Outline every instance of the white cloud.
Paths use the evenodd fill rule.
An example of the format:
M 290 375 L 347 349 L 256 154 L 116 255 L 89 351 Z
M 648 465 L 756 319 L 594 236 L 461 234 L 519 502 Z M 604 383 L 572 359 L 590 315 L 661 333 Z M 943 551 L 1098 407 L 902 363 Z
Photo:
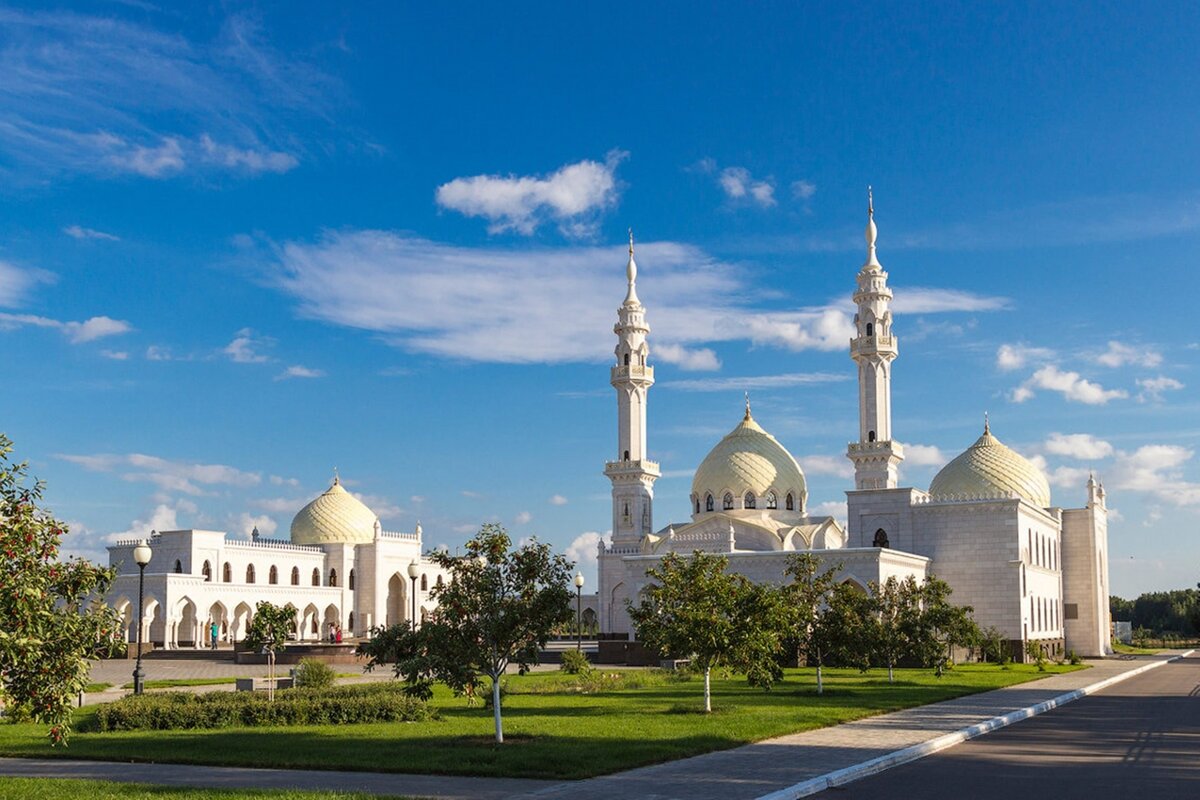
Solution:
M 270 360 L 268 356 L 260 352 L 260 349 L 273 346 L 274 340 L 268 337 L 257 337 L 251 328 L 243 328 L 237 332 L 234 339 L 221 351 L 235 363 L 264 363 Z
M 1078 460 L 1097 460 L 1109 457 L 1114 453 L 1114 447 L 1108 442 L 1088 434 L 1063 434 L 1055 432 L 1050 435 L 1044 446 L 1046 451 L 1051 454 L 1065 456 Z
M 895 297 L 892 304 L 893 312 L 897 314 L 910 314 L 956 312 L 986 312 L 1006 310 L 1011 307 L 1011 301 L 1007 297 L 979 295 L 968 291 L 925 287 L 905 287 L 894 289 Z
M 559 494 L 555 494 L 548 500 L 549 504 L 557 506 L 562 506 L 568 504 L 568 499 L 564 496 Z
M 594 232 L 595 220 L 599 213 L 617 205 L 619 187 L 614 172 L 627 153 L 615 150 L 609 152 L 604 163 L 586 160 L 564 166 L 545 177 L 482 175 L 455 179 L 438 187 L 435 194 L 437 205 L 473 217 L 488 219 L 490 233 L 513 231 L 528 235 L 534 233 L 538 226 L 548 220 L 557 222 L 561 231 L 568 236 L 587 236 Z
M 850 315 L 838 309 L 827 308 L 811 311 L 765 313 L 746 316 L 745 322 L 749 336 L 753 343 L 780 346 L 796 351 L 811 349 L 830 351 L 848 348 L 850 339 L 854 336 L 854 327 Z
M 565 550 L 565 557 L 576 564 L 576 569 L 594 568 L 598 561 L 598 546 L 603 537 L 600 533 L 592 531 L 580 533 Z
M 1054 357 L 1054 352 L 1048 348 L 1033 347 L 1022 344 L 1002 344 L 998 349 L 996 359 L 996 366 L 1003 371 L 1011 371 L 1023 368 L 1030 362 L 1043 362 Z
M 378 516 L 381 520 L 386 519 L 394 519 L 404 514 L 404 510 L 385 496 L 359 493 L 355 492 L 354 496 L 362 502 Z
M 1109 341 L 1107 350 L 1095 356 L 1094 361 L 1100 365 L 1112 368 L 1116 368 L 1127 365 L 1133 365 L 1150 368 L 1159 366 L 1162 362 L 1162 357 L 1160 353 L 1150 348 L 1139 348 L 1116 341 Z
M 810 507 L 808 510 L 809 515 L 815 517 L 832 516 L 844 527 L 846 526 L 848 514 L 846 501 L 826 501 Z
M 162 531 L 177 530 L 181 527 L 178 520 L 178 511 L 176 507 L 164 503 L 156 506 L 146 518 L 135 519 L 126 530 L 108 535 L 104 540 L 108 543 L 114 543 L 121 540 L 149 538 L 153 531 Z
M 120 241 L 120 237 L 112 234 L 89 228 L 86 228 L 76 224 L 63 228 L 63 232 L 69 236 L 76 239 L 87 239 L 113 241 Z
M 93 317 L 81 322 L 71 321 L 66 322 L 34 315 L 0 313 L 0 329 L 14 329 L 24 326 L 28 326 L 55 329 L 63 333 L 72 344 L 79 344 L 110 336 L 123 334 L 132 331 L 133 327 L 128 322 L 104 316 Z
M 522 525 L 529 523 L 533 518 L 532 514 L 527 511 L 521 511 L 515 516 L 514 520 L 515 524 Z
M 318 369 L 309 368 L 302 365 L 292 365 L 274 378 L 278 381 L 294 378 L 312 379 L 324 377 L 326 373 L 322 370 Z
M 793 197 L 800 200 L 808 201 L 814 196 L 817 190 L 816 184 L 806 180 L 796 180 L 791 185 Z
M 25 300 L 28 293 L 32 288 L 41 283 L 51 283 L 55 279 L 53 274 L 42 270 L 26 269 L 20 268 L 6 261 L 0 260 L 0 307 L 15 307 L 21 305 Z
M 937 446 L 906 443 L 902 443 L 905 456 L 904 463 L 911 466 L 941 466 L 949 460 Z
M 1119 452 L 1109 475 L 1111 484 L 1118 488 L 1148 493 L 1160 499 L 1179 506 L 1200 505 L 1200 483 L 1184 480 L 1182 467 L 1192 459 L 1194 452 L 1180 445 L 1153 444 L 1140 447 L 1132 453 Z
M 710 378 L 669 381 L 662 383 L 661 387 L 686 391 L 705 392 L 715 392 L 735 390 L 769 389 L 834 382 L 849 380 L 849 376 L 832 373 L 787 373 L 777 375 Z
M 713 371 L 721 369 L 721 362 L 713 350 L 708 348 L 691 349 L 678 345 L 665 344 L 667 345 L 659 345 L 654 349 L 653 356 L 662 362 L 678 365 L 683 371 Z
M 105 358 L 112 360 L 123 361 L 128 360 L 130 354 L 126 351 L 117 351 L 104 349 L 100 351 L 100 355 Z
M 474 533 L 479 529 L 479 525 L 472 523 L 466 523 L 453 526 L 452 531 L 459 534 L 465 535 Z
M 171 350 L 166 347 L 153 345 L 148 347 L 145 353 L 146 360 L 153 361 L 169 361 L 174 360 Z
M 261 537 L 270 538 L 276 533 L 278 526 L 274 519 L 266 515 L 253 515 L 243 511 L 231 520 L 231 530 L 248 538 L 256 527 Z
M 287 478 L 276 475 L 269 475 L 269 481 L 272 485 L 279 486 L 285 486 L 297 487 L 300 485 L 300 481 L 295 478 Z
M 844 456 L 816 455 L 809 455 L 799 459 L 799 463 L 806 474 L 815 475 L 825 475 L 846 478 L 853 478 L 854 471 L 853 466 L 849 460 Z
M 1013 390 L 1011 400 L 1018 403 L 1023 402 L 1033 397 L 1035 388 L 1058 392 L 1067 400 L 1092 405 L 1103 405 L 1114 399 L 1126 398 L 1129 394 L 1123 390 L 1106 390 L 1100 385 L 1082 378 L 1078 372 L 1060 370 L 1057 366 L 1047 365 L 1036 371 L 1025 383 Z
M 286 171 L 296 164 L 295 153 L 304 149 L 295 131 L 317 129 L 311 122 L 333 120 L 326 100 L 333 83 L 303 60 L 289 60 L 273 50 L 248 16 L 231 15 L 219 20 L 212 40 L 190 39 L 174 30 L 162 31 L 108 14 L 94 16 L 64 11 L 22 11 L 7 9 L 0 13 L 0 69 L 6 77 L 6 116 L 0 127 L 0 151 L 27 179 L 43 179 L 48 174 L 67 172 L 164 178 L 191 169 L 225 170 L 249 174 Z
M 772 178 L 760 179 L 755 179 L 746 167 L 726 167 L 717 175 L 717 183 L 728 198 L 733 201 L 745 201 L 763 208 L 769 208 L 777 204 L 774 194 L 774 183 Z
M 166 491 L 181 492 L 192 495 L 202 495 L 206 493 L 200 486 L 225 485 L 239 487 L 253 486 L 261 483 L 261 477 L 255 473 L 248 473 L 229 466 L 216 464 L 201 464 L 173 461 L 143 454 L 134 453 L 125 455 L 109 454 L 81 455 L 63 454 L 55 457 L 78 465 L 89 471 L 108 473 L 121 472 L 121 479 L 132 482 L 149 482 Z
M 303 499 L 281 498 L 263 498 L 252 501 L 252 505 L 269 512 L 287 514 L 296 514 L 308 501 Z
M 1137 380 L 1137 385 L 1143 390 L 1137 395 L 1138 402 L 1152 401 L 1157 402 L 1161 401 L 1164 392 L 1184 389 L 1184 384 L 1176 379 L 1161 375 L 1155 378 Z

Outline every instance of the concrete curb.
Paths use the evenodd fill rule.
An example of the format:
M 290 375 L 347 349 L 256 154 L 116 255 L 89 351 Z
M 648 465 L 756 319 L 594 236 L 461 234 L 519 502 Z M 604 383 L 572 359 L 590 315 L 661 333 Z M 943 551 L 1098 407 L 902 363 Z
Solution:
M 830 772 L 756 798 L 756 800 L 795 800 L 835 787 L 840 786 L 931 755 L 963 742 L 1051 710 L 1153 669 L 1189 656 L 1196 651 L 1188 650 L 1178 655 L 1162 660 L 1152 662 L 1079 689 L 1068 692 L 1037 704 L 1010 712 L 912 746 L 868 760 L 859 764 Z

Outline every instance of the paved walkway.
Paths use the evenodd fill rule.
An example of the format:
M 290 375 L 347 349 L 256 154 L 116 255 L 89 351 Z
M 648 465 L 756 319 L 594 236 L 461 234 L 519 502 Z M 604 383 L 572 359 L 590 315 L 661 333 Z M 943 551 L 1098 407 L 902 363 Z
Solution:
M 785 736 L 733 749 L 582 781 L 562 782 L 365 773 L 241 769 L 152 764 L 139 765 L 48 760 L 0 759 L 0 774 L 91 778 L 206 787 L 290 787 L 351 789 L 377 794 L 448 798 L 524 798 L 528 800 L 610 800 L 614 797 L 635 797 L 650 800 L 689 798 L 700 800 L 750 800 L 797 783 L 890 753 L 1134 670 L 1162 657 L 1113 659 L 1090 662 L 1092 669 L 1052 676 L 1042 680 L 803 733 Z

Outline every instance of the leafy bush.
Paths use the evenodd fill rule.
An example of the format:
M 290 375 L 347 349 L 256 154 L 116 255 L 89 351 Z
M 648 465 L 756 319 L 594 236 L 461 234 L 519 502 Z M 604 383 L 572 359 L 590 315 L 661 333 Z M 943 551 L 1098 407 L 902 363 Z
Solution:
M 324 689 L 294 689 L 277 691 L 272 703 L 265 694 L 250 692 L 215 692 L 200 694 L 181 692 L 166 692 L 129 696 L 118 701 L 98 707 L 95 718 L 99 731 L 138 730 L 202 729 L 242 726 L 246 727 L 343 724 L 429 720 L 434 716 L 425 702 L 405 695 L 399 686 L 392 685 L 361 685 Z
M 326 663 L 310 658 L 303 658 L 294 670 L 294 684 L 297 688 L 316 689 L 325 689 L 333 685 L 337 674 L 334 669 Z
M 1072 665 L 1078 665 L 1082 663 L 1082 657 L 1077 654 L 1073 649 L 1067 650 L 1066 657 L 1067 661 Z
M 1046 664 L 1047 660 L 1044 646 L 1041 642 L 1033 640 L 1028 640 L 1025 644 L 1025 649 L 1027 657 L 1035 663 L 1039 672 L 1045 671 Z
M 560 671 L 573 675 L 586 674 L 592 670 L 592 666 L 585 655 L 581 652 L 577 650 L 566 650 L 561 653 Z

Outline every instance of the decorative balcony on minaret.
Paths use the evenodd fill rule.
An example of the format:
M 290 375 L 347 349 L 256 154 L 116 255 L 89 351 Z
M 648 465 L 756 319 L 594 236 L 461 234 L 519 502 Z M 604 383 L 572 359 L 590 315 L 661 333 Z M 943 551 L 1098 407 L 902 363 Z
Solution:
M 611 369 L 611 384 L 617 392 L 618 418 L 618 444 L 616 460 L 607 462 L 605 472 L 612 482 L 613 514 L 612 540 L 614 548 L 635 548 L 643 536 L 652 532 L 652 512 L 653 484 L 660 475 L 659 465 L 647 459 L 647 392 L 654 382 L 654 369 L 648 363 L 649 350 L 647 340 L 650 329 L 645 320 L 645 309 L 640 302 L 636 290 L 637 267 L 634 257 L 633 237 L 630 232 L 629 255 L 627 267 L 628 291 L 624 302 L 618 310 L 618 321 L 613 330 L 619 339 L 615 350 L 616 363 Z
M 877 259 L 876 250 L 877 229 L 873 217 L 873 201 L 869 189 L 868 208 L 868 222 L 865 234 L 868 249 L 867 260 L 857 275 L 857 289 L 852 297 L 858 309 L 855 317 L 856 335 L 850 342 L 850 355 L 858 366 L 860 425 L 860 440 L 849 445 L 847 457 L 854 462 L 856 489 L 884 489 L 898 487 L 898 465 L 903 459 L 903 448 L 892 440 L 891 419 L 891 365 L 898 353 L 897 340 L 892 331 L 891 292 L 887 285 L 887 274 Z

